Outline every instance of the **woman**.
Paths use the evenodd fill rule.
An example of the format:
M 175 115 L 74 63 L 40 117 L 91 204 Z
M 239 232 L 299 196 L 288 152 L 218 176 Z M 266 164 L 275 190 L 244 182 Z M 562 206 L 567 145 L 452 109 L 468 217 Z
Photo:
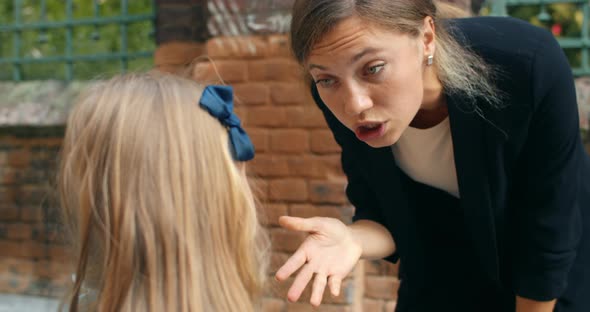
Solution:
M 265 233 L 258 222 L 254 201 L 241 163 L 254 157 L 254 148 L 233 112 L 231 87 L 203 86 L 193 81 L 154 72 L 119 76 L 97 84 L 84 93 L 69 117 L 62 155 L 59 184 L 64 215 L 75 246 L 75 282 L 66 304 L 70 311 L 185 311 L 234 311 L 236 306 L 241 311 L 258 311 L 265 273 L 268 245 Z
M 288 293 L 289 300 L 296 300 L 313 277 L 311 304 L 320 305 L 325 285 L 337 296 L 341 282 L 360 258 L 371 259 L 385 258 L 394 262 L 401 258 L 399 295 L 396 311 L 590 311 L 590 163 L 580 139 L 575 92 L 571 71 L 562 51 L 550 33 L 515 19 L 487 17 L 445 20 L 432 0 L 297 0 L 294 6 L 291 34 L 293 53 L 313 81 L 311 91 L 342 150 L 342 165 L 348 179 L 347 196 L 356 209 L 353 224 L 346 226 L 335 219 L 282 217 L 279 222 L 286 228 L 311 234 L 275 275 L 281 281 L 300 269 Z

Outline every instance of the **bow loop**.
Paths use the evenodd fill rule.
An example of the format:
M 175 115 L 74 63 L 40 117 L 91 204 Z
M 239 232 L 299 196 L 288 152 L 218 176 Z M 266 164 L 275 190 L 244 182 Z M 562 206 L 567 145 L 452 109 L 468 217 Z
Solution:
M 246 161 L 251 160 L 254 156 L 254 147 L 249 137 L 245 131 L 241 126 L 241 121 L 233 111 L 233 91 L 231 87 L 227 86 L 216 86 L 212 85 L 205 88 L 200 100 L 200 106 L 206 109 L 210 114 L 218 119 L 228 130 L 233 159 L 240 161 Z

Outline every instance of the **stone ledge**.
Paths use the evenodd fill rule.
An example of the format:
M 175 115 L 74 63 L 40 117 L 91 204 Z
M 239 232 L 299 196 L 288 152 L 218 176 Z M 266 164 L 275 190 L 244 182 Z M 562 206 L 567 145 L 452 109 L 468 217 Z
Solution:
M 61 81 L 33 81 L 20 83 L 4 82 L 0 83 L 0 127 L 44 127 L 61 126 L 65 125 L 70 108 L 74 102 L 80 91 L 92 83 L 91 81 L 65 83 Z

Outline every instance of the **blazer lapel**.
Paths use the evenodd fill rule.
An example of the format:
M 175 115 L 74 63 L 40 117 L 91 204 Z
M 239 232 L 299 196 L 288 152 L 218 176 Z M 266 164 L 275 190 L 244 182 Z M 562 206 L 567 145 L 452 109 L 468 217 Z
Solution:
M 466 227 L 472 239 L 473 245 L 488 276 L 494 281 L 499 282 L 499 267 L 494 216 L 490 195 L 489 177 L 487 173 L 488 159 L 486 152 L 486 138 L 485 120 L 459 96 L 453 99 L 450 95 L 447 99 L 453 145 L 454 156 L 457 174 L 461 207 L 464 212 Z

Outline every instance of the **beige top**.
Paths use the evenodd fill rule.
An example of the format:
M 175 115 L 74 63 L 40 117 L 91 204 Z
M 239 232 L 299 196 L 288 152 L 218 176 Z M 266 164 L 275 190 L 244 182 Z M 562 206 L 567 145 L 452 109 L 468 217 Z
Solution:
M 415 181 L 425 184 L 444 191 L 458 198 L 460 198 L 454 158 L 453 146 L 450 128 L 449 118 L 447 118 L 435 126 L 427 129 L 420 129 L 409 127 L 402 135 L 396 144 L 392 145 L 392 150 L 399 168 Z

